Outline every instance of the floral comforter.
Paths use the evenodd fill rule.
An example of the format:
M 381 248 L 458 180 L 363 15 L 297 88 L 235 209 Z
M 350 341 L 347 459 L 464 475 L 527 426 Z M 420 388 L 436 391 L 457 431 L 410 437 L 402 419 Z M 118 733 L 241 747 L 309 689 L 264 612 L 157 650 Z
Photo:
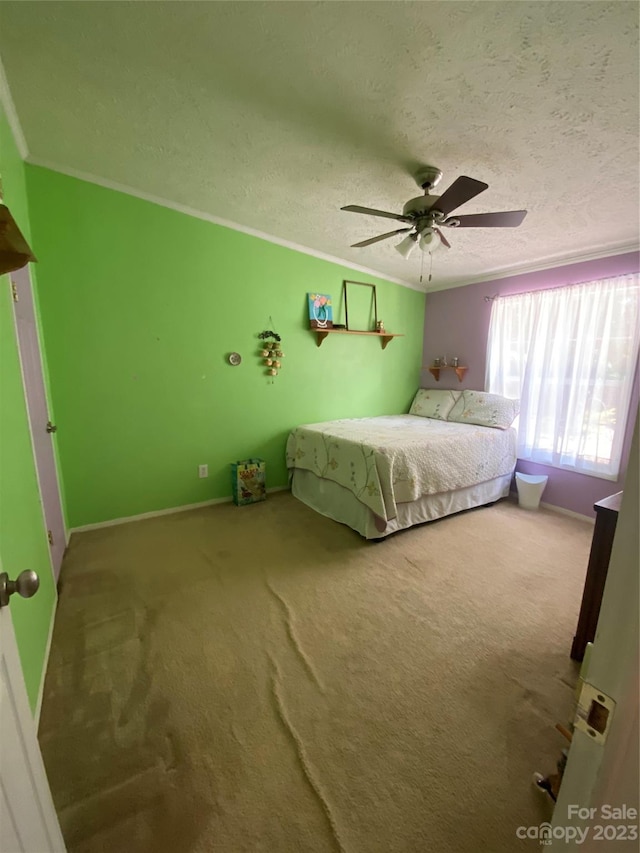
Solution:
M 512 473 L 516 462 L 516 434 L 514 429 L 505 430 L 443 421 L 411 415 L 401 415 L 358 419 L 345 419 L 301 426 L 293 430 L 288 439 L 286 452 L 288 469 L 306 469 L 323 478 L 331 480 L 347 488 L 376 515 L 388 521 L 397 515 L 397 504 L 416 500 L 423 496 L 463 488 Z

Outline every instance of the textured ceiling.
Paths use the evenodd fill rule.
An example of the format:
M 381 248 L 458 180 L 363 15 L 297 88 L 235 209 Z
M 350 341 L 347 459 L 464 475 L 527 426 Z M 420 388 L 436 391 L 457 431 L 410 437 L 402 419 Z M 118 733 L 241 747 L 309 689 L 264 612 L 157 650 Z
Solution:
M 397 211 L 419 191 L 411 176 L 416 164 L 433 163 L 445 172 L 439 192 L 462 173 L 489 183 L 490 189 L 459 210 L 460 214 L 527 207 L 529 215 L 520 229 L 446 231 L 454 248 L 434 254 L 433 286 L 447 286 L 500 271 L 632 247 L 638 243 L 638 5 L 634 2 L 558 2 L 43 2 L 0 2 L 0 53 L 31 161 L 96 176 L 414 283 L 420 274 L 420 256 L 404 261 L 394 249 L 395 239 L 363 249 L 349 249 L 349 244 L 392 229 L 391 221 L 339 211 L 342 205 L 357 204 Z

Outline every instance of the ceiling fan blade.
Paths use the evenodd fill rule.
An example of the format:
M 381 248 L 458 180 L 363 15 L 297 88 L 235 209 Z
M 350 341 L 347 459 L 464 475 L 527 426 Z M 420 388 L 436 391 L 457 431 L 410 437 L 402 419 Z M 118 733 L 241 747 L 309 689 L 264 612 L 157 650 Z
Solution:
M 509 211 L 458 216 L 452 217 L 452 220 L 456 220 L 458 223 L 457 227 L 515 227 L 519 226 L 527 215 L 527 210 L 522 210 L 518 211 Z
M 445 247 L 450 249 L 451 247 L 450 243 L 448 241 L 442 232 L 439 228 L 434 227 L 434 231 L 436 232 L 442 243 Z
M 351 248 L 360 247 L 364 247 L 370 245 L 388 238 L 398 234 L 407 232 L 413 230 L 410 228 L 402 228 L 368 239 L 352 245 Z
M 411 222 L 412 219 L 403 215 L 355 205 L 351 205 L 340 208 L 341 210 L 388 218 L 394 219 L 400 221 L 407 222 Z
M 460 176 L 454 182 L 438 199 L 430 209 L 439 211 L 446 215 L 463 204 L 467 202 L 488 188 L 488 184 L 471 178 L 466 176 Z

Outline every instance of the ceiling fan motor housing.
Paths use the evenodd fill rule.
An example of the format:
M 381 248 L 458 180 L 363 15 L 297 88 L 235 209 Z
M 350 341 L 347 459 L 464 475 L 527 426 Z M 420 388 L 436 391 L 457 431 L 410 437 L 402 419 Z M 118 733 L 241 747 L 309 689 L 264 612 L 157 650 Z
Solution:
M 442 171 L 435 167 L 428 165 L 421 167 L 416 173 L 415 178 L 416 182 L 421 189 L 426 190 L 435 188 L 442 178 L 443 174 Z
M 403 216 L 411 216 L 415 218 L 423 217 L 429 215 L 433 220 L 445 218 L 436 210 L 431 210 L 441 196 L 427 194 L 410 199 L 403 207 Z

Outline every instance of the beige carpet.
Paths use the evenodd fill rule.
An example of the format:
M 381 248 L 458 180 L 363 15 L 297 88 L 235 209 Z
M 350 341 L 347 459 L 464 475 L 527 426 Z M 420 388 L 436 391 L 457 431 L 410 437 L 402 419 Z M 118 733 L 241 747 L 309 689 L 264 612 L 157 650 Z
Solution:
M 543 510 L 531 514 L 506 501 L 401 533 L 375 545 L 281 493 L 260 504 L 241 508 L 225 505 L 74 535 L 63 568 L 61 593 L 39 735 L 53 792 L 69 850 L 122 853 L 255 853 L 424 853 L 498 853 L 539 848 L 536 841 L 518 842 L 515 828 L 548 818 L 547 803 L 530 785 L 533 770 L 552 771 L 564 743 L 553 724 L 570 719 L 576 668 L 568 656 L 578 613 L 592 531 L 589 523 Z

